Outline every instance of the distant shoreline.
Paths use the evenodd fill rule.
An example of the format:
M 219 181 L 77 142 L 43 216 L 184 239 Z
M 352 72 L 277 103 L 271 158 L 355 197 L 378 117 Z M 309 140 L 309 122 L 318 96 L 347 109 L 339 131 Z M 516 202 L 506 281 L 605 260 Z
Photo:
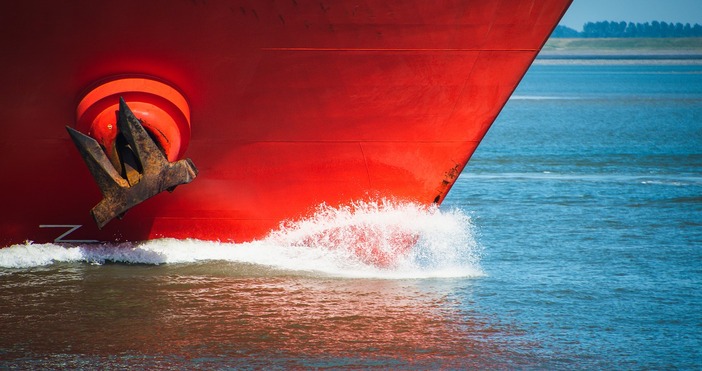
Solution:
M 581 63 L 592 64 L 596 63 L 605 64 L 634 64 L 651 63 L 660 64 L 664 63 L 679 64 L 702 64 L 702 38 L 551 38 L 547 42 L 535 61 L 540 64 Z

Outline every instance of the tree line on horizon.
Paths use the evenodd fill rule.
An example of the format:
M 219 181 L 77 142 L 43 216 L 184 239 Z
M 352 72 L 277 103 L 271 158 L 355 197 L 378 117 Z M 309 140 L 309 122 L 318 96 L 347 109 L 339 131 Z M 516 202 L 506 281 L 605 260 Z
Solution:
M 690 23 L 671 23 L 655 21 L 642 23 L 606 21 L 600 21 L 598 22 L 589 22 L 585 23 L 581 32 L 566 26 L 558 25 L 550 37 L 557 38 L 634 38 L 638 37 L 645 38 L 671 38 L 702 37 L 702 25 L 698 24 L 690 25 Z

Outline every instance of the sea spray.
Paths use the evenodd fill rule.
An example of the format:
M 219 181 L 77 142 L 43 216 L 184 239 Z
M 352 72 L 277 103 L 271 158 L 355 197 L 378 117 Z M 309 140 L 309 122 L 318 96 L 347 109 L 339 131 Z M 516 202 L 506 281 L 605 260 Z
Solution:
M 322 251 L 327 250 L 329 255 L 334 254 L 346 267 L 339 267 L 348 272 L 354 266 L 363 271 L 377 269 L 387 275 L 410 276 L 423 273 L 454 275 L 479 275 L 480 246 L 474 238 L 474 229 L 469 216 L 457 209 L 443 211 L 434 205 L 421 205 L 416 203 L 396 202 L 384 199 L 376 202 L 358 202 L 336 208 L 321 204 L 312 217 L 296 221 L 283 223 L 278 230 L 270 234 L 266 240 L 281 246 L 296 247 Z
M 62 262 L 83 262 L 93 264 L 112 262 L 130 264 L 187 264 L 212 261 L 219 261 L 260 265 L 286 271 L 295 271 L 346 277 L 410 278 L 437 277 L 462 277 L 483 275 L 479 265 L 481 248 L 475 239 L 473 226 L 469 216 L 460 210 L 442 210 L 435 206 L 381 200 L 376 202 L 359 202 L 339 207 L 320 205 L 312 216 L 300 220 L 283 222 L 278 230 L 272 232 L 262 240 L 244 243 L 233 243 L 193 240 L 159 239 L 136 243 L 112 243 L 66 246 L 54 244 L 37 244 L 29 242 L 0 249 L 0 268 L 28 268 Z

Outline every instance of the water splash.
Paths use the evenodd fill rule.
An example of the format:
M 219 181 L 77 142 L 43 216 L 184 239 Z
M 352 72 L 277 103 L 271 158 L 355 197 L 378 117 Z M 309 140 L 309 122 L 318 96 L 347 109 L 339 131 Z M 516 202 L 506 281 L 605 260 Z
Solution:
M 94 264 L 113 262 L 132 264 L 186 264 L 213 261 L 254 264 L 281 270 L 345 277 L 408 278 L 479 276 L 483 274 L 479 266 L 481 249 L 474 237 L 474 229 L 469 216 L 459 210 L 441 210 L 437 207 L 381 200 L 377 202 L 360 202 L 335 208 L 322 204 L 310 218 L 281 223 L 281 227 L 262 240 L 245 243 L 229 243 L 193 240 L 159 239 L 138 243 L 102 244 L 67 246 L 27 243 L 0 249 L 0 268 L 27 268 L 49 265 L 60 262 L 84 262 Z

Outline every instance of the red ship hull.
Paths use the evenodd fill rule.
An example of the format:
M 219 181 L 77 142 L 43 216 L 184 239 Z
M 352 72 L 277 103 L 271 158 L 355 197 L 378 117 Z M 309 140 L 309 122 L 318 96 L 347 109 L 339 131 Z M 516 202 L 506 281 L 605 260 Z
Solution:
M 243 242 L 263 237 L 283 221 L 306 216 L 319 204 L 335 205 L 386 198 L 428 204 L 441 202 L 568 6 L 571 0 L 419 1 L 228 1 L 78 1 L 66 2 L 32 0 L 4 4 L 0 20 L 0 114 L 0 166 L 4 173 L 0 204 L 0 247 L 23 242 L 118 241 L 168 237 Z M 103 197 L 64 127 L 77 125 L 77 103 L 100 82 L 122 76 L 145 76 L 169 83 L 184 95 L 190 110 L 190 133 L 180 156 L 191 158 L 200 173 L 192 183 L 149 199 L 99 230 L 88 212 Z

